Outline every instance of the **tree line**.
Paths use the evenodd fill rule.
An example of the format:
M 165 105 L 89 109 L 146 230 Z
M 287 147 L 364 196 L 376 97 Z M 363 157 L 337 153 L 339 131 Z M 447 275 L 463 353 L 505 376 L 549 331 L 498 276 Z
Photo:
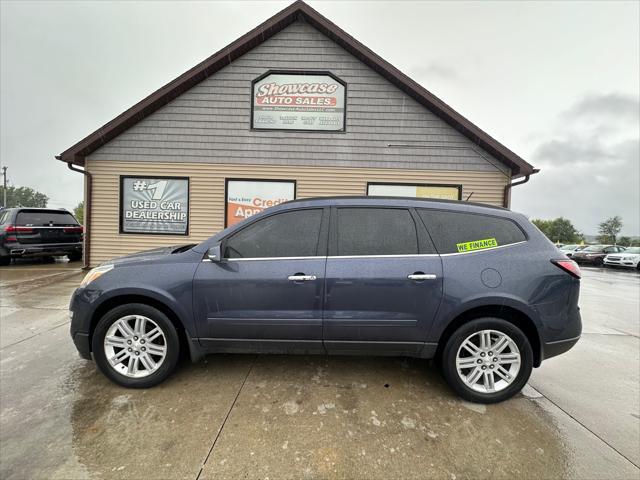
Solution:
M 24 187 L 8 186 L 6 190 L 6 203 L 5 207 L 10 208 L 17 207 L 40 208 L 46 208 L 48 204 L 49 200 L 48 196 L 29 187 Z M 74 209 L 73 213 L 80 224 L 83 224 L 84 216 L 84 201 L 81 201 Z M 4 198 L 4 187 L 0 185 L 0 202 L 2 202 Z
M 578 231 L 571 222 L 571 221 L 563 217 L 552 219 L 532 219 L 532 223 L 536 225 L 552 242 L 557 243 L 570 244 L 581 243 L 585 241 L 584 234 Z M 636 238 L 635 239 L 625 236 L 618 237 L 623 225 L 621 216 L 613 216 L 599 223 L 598 230 L 598 242 L 604 244 L 617 244 L 625 246 L 640 246 L 640 239 Z
M 533 223 L 553 242 L 567 244 L 584 242 L 585 236 L 575 228 L 571 221 L 563 217 L 552 219 L 531 219 Z M 49 200 L 48 196 L 28 187 L 22 187 L 8 186 L 7 191 L 7 207 L 21 207 L 46 208 Z M 640 246 L 640 238 L 633 239 L 625 236 L 617 237 L 623 226 L 622 218 L 618 215 L 607 219 L 600 223 L 598 231 L 599 235 L 598 242 L 605 244 L 619 244 L 625 246 Z M 80 223 L 84 223 L 84 200 L 74 208 L 74 215 Z M 0 185 L 0 199 L 3 199 L 4 189 Z

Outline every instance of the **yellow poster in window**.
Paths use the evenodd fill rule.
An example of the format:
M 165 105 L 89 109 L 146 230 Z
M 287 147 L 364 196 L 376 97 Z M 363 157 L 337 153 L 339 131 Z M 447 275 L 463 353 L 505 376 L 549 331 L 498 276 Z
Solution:
M 416 190 L 416 196 L 419 198 L 433 198 L 437 199 L 458 200 L 459 198 L 459 191 L 457 187 L 439 186 L 418 186 Z

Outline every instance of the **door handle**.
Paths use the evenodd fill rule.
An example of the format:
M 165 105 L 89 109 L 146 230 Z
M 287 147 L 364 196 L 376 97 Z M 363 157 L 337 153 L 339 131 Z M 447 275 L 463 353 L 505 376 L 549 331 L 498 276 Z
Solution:
M 296 282 L 301 281 L 313 281 L 317 279 L 318 278 L 314 275 L 295 274 L 297 275 L 292 275 L 288 276 L 288 280 Z
M 433 280 L 437 278 L 438 277 L 434 274 L 425 274 L 420 272 L 416 272 L 416 273 L 408 275 L 407 278 L 411 280 Z

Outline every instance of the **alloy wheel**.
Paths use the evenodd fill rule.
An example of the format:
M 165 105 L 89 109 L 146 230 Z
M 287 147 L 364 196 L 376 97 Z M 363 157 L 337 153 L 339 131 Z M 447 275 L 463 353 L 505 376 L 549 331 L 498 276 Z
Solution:
M 470 335 L 463 341 L 456 354 L 456 369 L 459 376 L 466 386 L 477 392 L 484 393 L 494 393 L 503 390 L 513 383 L 517 377 L 520 370 L 521 360 L 520 350 L 512 338 L 502 332 L 495 330 L 481 330 Z
M 109 328 L 104 338 L 104 347 L 105 355 L 109 365 L 118 373 L 127 377 L 138 378 L 146 377 L 157 371 L 165 360 L 167 352 L 167 341 L 164 333 L 157 323 L 147 317 L 140 315 L 128 315 L 115 321 Z

